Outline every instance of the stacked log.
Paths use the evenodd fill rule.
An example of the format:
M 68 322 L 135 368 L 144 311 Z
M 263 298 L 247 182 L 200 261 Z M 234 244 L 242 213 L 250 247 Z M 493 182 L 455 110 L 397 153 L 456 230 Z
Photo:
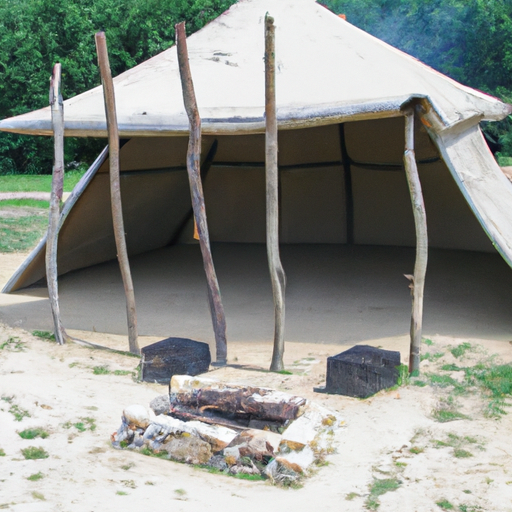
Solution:
M 288 485 L 305 476 L 313 465 L 335 449 L 333 433 L 344 423 L 337 413 L 328 410 L 299 397 L 266 388 L 227 384 L 210 379 L 185 376 L 174 376 L 171 381 L 169 402 L 166 396 L 158 397 L 151 402 L 154 411 L 139 405 L 128 406 L 123 412 L 121 426 L 112 436 L 113 447 L 137 450 L 147 454 L 151 453 L 167 459 L 213 467 L 226 474 L 246 473 L 268 478 L 275 483 Z M 252 428 L 255 424 L 262 428 Z

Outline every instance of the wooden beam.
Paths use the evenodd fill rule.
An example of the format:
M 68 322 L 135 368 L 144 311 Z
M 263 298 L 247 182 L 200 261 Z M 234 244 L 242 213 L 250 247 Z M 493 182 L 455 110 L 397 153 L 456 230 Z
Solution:
M 175 25 L 177 49 L 183 96 L 184 104 L 189 120 L 190 132 L 187 156 L 187 168 L 191 192 L 192 204 L 207 281 L 208 291 L 208 297 L 216 344 L 216 360 L 214 364 L 218 366 L 226 365 L 227 359 L 226 321 L 218 282 L 212 257 L 209 236 L 200 168 L 201 142 L 201 121 L 198 109 L 189 63 L 185 27 L 185 22 Z
M 116 112 L 114 88 L 109 62 L 105 32 L 99 32 L 95 35 L 96 47 L 103 88 L 108 133 L 111 201 L 113 223 L 116 246 L 119 264 L 125 290 L 129 341 L 129 349 L 131 353 L 140 354 L 138 339 L 136 307 L 134 292 L 125 237 L 120 185 L 119 152 L 120 147 Z
M 423 311 L 423 299 L 424 287 L 428 256 L 428 242 L 426 213 L 415 156 L 414 141 L 414 110 L 411 108 L 405 112 L 405 141 L 404 164 L 411 198 L 416 232 L 416 257 L 414 271 L 414 276 L 407 276 L 411 282 L 410 286 L 412 295 L 412 309 L 410 333 L 410 347 L 409 372 L 419 372 Z
M 50 201 L 49 218 L 46 248 L 46 270 L 49 300 L 53 318 L 55 339 L 61 345 L 70 340 L 61 321 L 58 291 L 57 251 L 58 247 L 59 223 L 62 203 L 64 172 L 64 121 L 63 102 L 61 92 L 61 64 L 57 63 L 54 67 L 50 85 L 49 101 L 51 109 L 52 126 L 54 138 L 54 161 L 52 177 L 52 187 Z
M 279 249 L 279 198 L 278 189 L 279 185 L 278 170 L 278 137 L 276 107 L 275 72 L 275 32 L 274 19 L 266 13 L 265 22 L 265 103 L 266 135 L 265 139 L 266 149 L 266 233 L 267 253 L 273 293 L 275 321 L 273 354 L 270 369 L 272 371 L 280 371 L 284 369 L 283 357 L 284 353 L 285 301 L 285 295 L 286 277 L 281 263 Z

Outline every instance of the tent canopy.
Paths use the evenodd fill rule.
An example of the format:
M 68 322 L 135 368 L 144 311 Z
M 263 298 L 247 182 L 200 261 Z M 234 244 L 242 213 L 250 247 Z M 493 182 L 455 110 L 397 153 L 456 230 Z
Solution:
M 217 143 L 213 165 L 205 182 L 205 198 L 212 242 L 237 243 L 264 243 L 264 17 L 267 12 L 274 17 L 276 26 L 276 79 L 281 190 L 281 242 L 291 244 L 349 244 L 415 246 L 414 227 L 402 162 L 404 144 L 403 109 L 412 105 L 421 121 L 416 128 L 417 157 L 427 208 L 431 247 L 488 251 L 494 246 L 512 266 L 512 184 L 505 178 L 487 147 L 477 124 L 482 120 L 500 120 L 512 111 L 511 106 L 456 82 L 351 25 L 312 0 L 242 0 L 188 39 L 189 58 L 203 129 L 203 157 Z M 176 50 L 174 46 L 114 79 L 120 137 L 130 139 L 121 152 L 123 208 L 130 254 L 138 254 L 177 243 L 193 243 L 189 193 L 185 165 L 188 124 L 182 98 Z M 59 242 L 59 271 L 64 273 L 115 258 L 108 194 L 107 163 L 103 154 L 91 168 L 65 205 Z M 107 136 L 102 88 L 98 87 L 64 102 L 66 136 Z M 31 134 L 52 135 L 49 107 L 0 122 L 0 130 Z M 7 284 L 5 292 L 27 286 L 44 277 L 44 240 Z M 476 220 L 491 239 L 491 245 Z

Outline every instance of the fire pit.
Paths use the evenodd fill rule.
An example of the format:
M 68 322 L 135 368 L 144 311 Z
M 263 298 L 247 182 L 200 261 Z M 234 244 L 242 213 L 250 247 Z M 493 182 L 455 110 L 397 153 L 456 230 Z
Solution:
M 154 454 L 167 459 L 212 467 L 226 474 L 246 474 L 269 478 L 272 482 L 288 485 L 307 475 L 311 468 L 335 450 L 334 431 L 345 424 L 339 415 L 301 397 L 291 395 L 272 389 L 223 383 L 209 378 L 184 376 L 174 376 L 171 381 L 169 396 L 160 396 L 152 401 L 149 409 L 140 405 L 131 405 L 123 411 L 121 427 L 112 435 L 113 447 L 137 450 L 146 454 Z

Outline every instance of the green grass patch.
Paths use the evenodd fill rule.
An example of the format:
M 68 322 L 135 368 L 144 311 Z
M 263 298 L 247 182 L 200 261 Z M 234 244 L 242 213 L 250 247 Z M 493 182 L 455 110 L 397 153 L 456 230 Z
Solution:
M 443 510 L 450 510 L 454 509 L 454 505 L 449 502 L 448 500 L 444 499 L 437 502 L 435 504 Z
M 259 481 L 267 479 L 262 475 L 260 474 L 253 474 L 237 473 L 233 475 L 233 476 L 238 479 L 246 480 L 251 481 Z
M 14 404 L 10 407 L 9 411 L 14 417 L 16 421 L 20 422 L 26 417 L 30 417 L 30 416 L 29 412 L 25 410 L 20 408 L 18 405 Z
M 53 332 L 47 331 L 34 330 L 31 334 L 42 339 L 46 341 L 55 341 L 55 336 Z
M 355 492 L 351 492 L 346 495 L 345 498 L 347 501 L 351 501 L 357 497 L 361 497 L 359 496 L 361 495 Z
M 0 449 L 0 456 L 4 456 L 6 455 L 4 450 L 1 448 Z
M 430 346 L 434 345 L 432 340 L 428 338 L 424 338 L 423 340 L 422 338 L 422 341 L 425 345 Z
M 25 348 L 24 343 L 21 342 L 19 338 L 15 337 L 9 337 L 7 341 L 0 343 L 0 350 L 8 350 L 14 352 L 20 352 L 24 351 Z
M 472 347 L 470 343 L 466 342 L 460 344 L 456 347 L 450 350 L 450 351 L 454 357 L 459 358 L 463 356 L 466 352 L 467 351 L 472 350 Z
M 124 496 L 128 495 L 128 493 L 124 491 L 118 491 L 117 490 L 116 495 Z
M 52 176 L 50 175 L 2 175 L 0 178 L 0 192 L 51 192 Z M 64 192 L 71 192 L 86 171 L 69 171 L 65 173 L 64 180 Z
M 26 448 L 21 450 L 22 453 L 25 459 L 30 460 L 40 459 L 44 459 L 49 457 L 49 454 L 41 447 L 28 447 Z
M 419 454 L 424 452 L 424 448 L 422 447 L 416 446 L 412 446 L 409 450 L 410 453 L 415 454 Z
M 286 370 L 281 370 L 276 372 L 274 373 L 276 373 L 284 375 L 293 375 L 293 372 Z
M 101 365 L 103 366 L 97 366 L 93 367 L 93 374 L 96 375 L 104 375 L 112 373 L 110 369 L 105 365 Z
M 0 217 L 0 252 L 5 253 L 26 251 L 34 247 L 43 236 L 47 230 L 48 220 L 46 216 L 32 215 L 20 217 Z
M 486 416 L 493 417 L 498 417 L 506 413 L 505 407 L 511 405 L 506 402 L 506 398 L 512 396 L 512 365 L 506 364 L 504 365 L 493 365 L 485 367 L 480 366 L 472 368 L 466 368 L 465 371 L 466 378 L 469 383 L 478 386 L 490 399 L 485 412 Z
M 45 476 L 42 472 L 38 472 L 38 473 L 33 474 L 28 477 L 27 476 L 27 480 L 32 481 L 36 481 L 41 480 Z
M 36 428 L 32 429 L 26 429 L 20 432 L 18 432 L 18 435 L 23 439 L 33 439 L 37 437 L 39 437 L 43 439 L 47 438 L 50 434 L 48 432 L 41 428 Z
M 445 409 L 438 409 L 434 411 L 433 416 L 436 421 L 443 423 L 464 419 L 469 419 L 469 417 L 463 414 L 458 411 Z
M 401 485 L 401 481 L 396 478 L 389 478 L 387 479 L 375 479 L 371 485 L 369 489 L 370 493 L 365 503 L 366 508 L 370 510 L 376 510 L 380 506 L 379 497 L 388 492 L 394 491 L 398 489 Z
M 34 199 L 5 199 L 0 202 L 0 206 L 22 207 L 26 207 L 42 209 L 49 209 L 49 201 Z
M 93 431 L 96 430 L 97 426 L 94 418 L 88 417 L 83 417 L 77 422 L 73 423 L 69 421 L 62 424 L 63 428 L 68 429 L 72 427 L 76 428 L 80 432 L 84 432 L 87 430 Z
M 420 361 L 422 361 L 426 360 L 430 362 L 434 362 L 444 356 L 444 352 L 440 352 L 432 353 L 426 352 L 426 353 L 420 356 Z
M 128 375 L 133 373 L 131 371 L 123 370 L 116 370 L 112 372 L 114 373 L 112 374 L 119 376 Z
M 454 451 L 454 456 L 457 458 L 468 458 L 473 457 L 473 454 L 470 452 L 464 449 L 460 448 L 455 448 Z
M 43 501 L 45 500 L 45 498 L 43 494 L 37 491 L 33 491 L 32 494 L 33 498 Z

